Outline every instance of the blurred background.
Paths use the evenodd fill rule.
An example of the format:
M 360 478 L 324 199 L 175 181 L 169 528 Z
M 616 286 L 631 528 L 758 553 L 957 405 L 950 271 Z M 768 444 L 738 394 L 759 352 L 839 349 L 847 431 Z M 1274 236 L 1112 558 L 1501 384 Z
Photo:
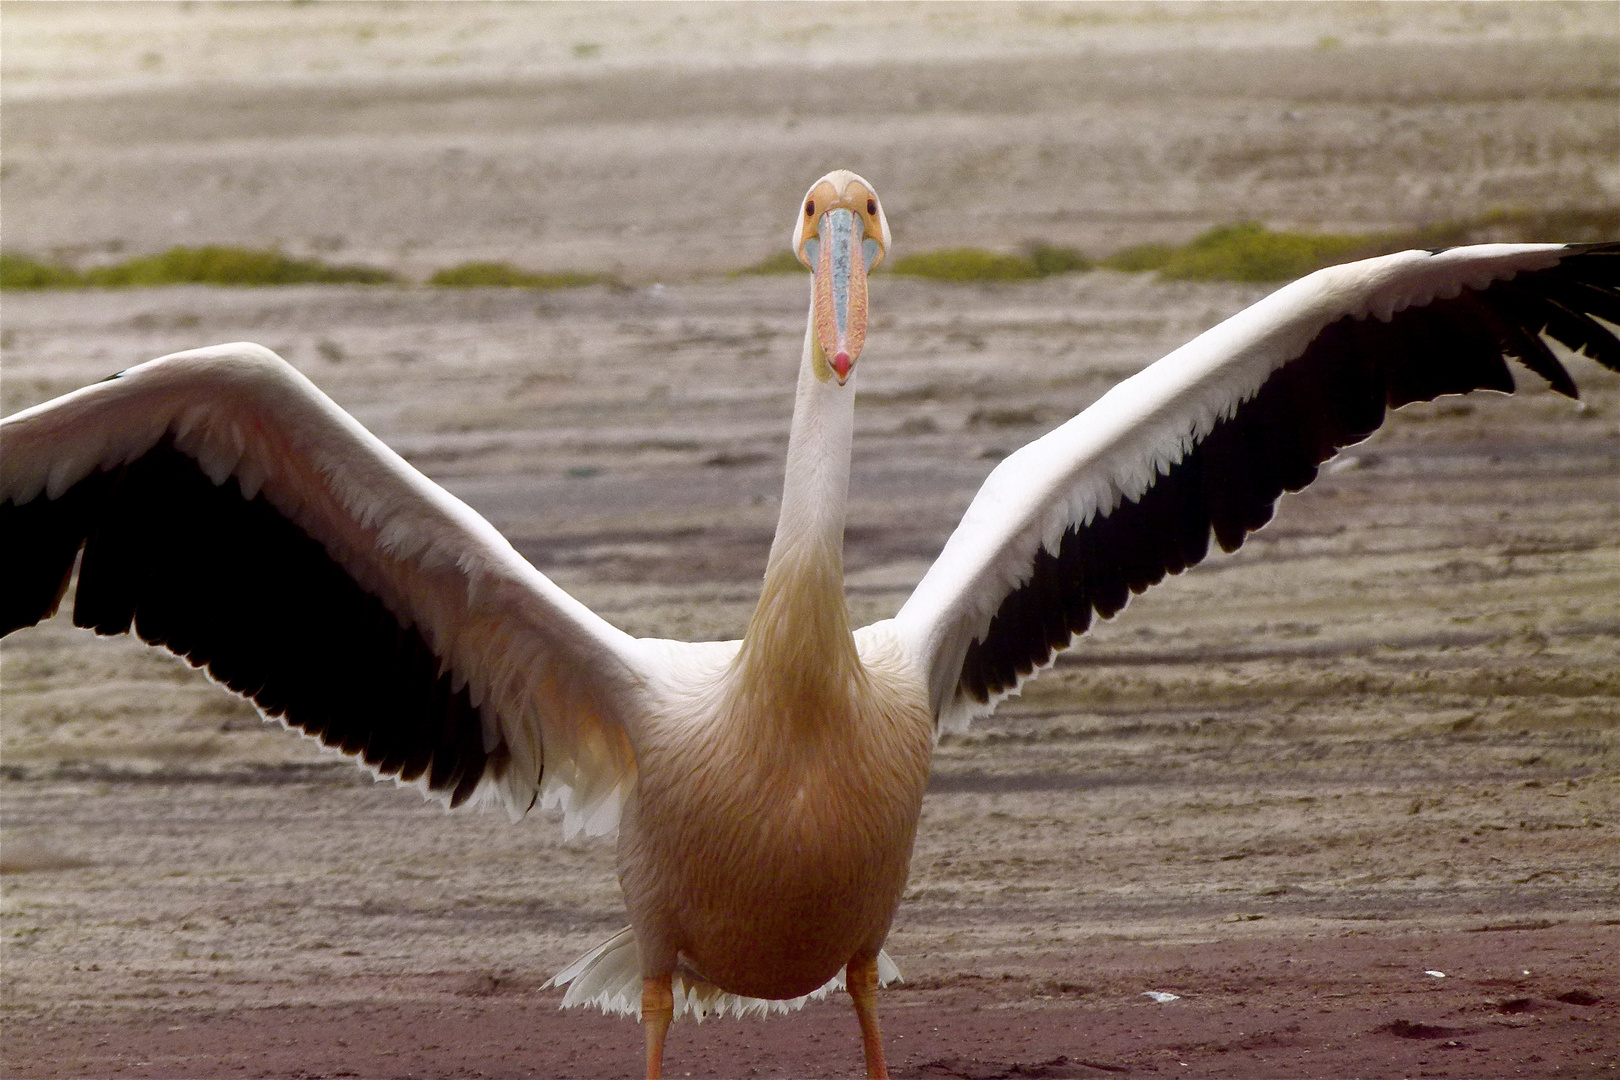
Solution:
M 786 248 L 803 190 L 831 167 L 861 171 L 883 195 L 896 247 L 872 284 L 846 537 L 849 604 L 861 623 L 896 611 L 995 462 L 1175 347 L 1313 266 L 1397 247 L 1471 241 L 1620 239 L 1620 8 L 1614 3 L 1031 4 L 5 3 L 0 21 L 0 394 L 6 414 L 174 350 L 246 338 L 274 348 L 415 465 L 483 513 L 552 579 L 632 634 L 733 637 L 747 624 L 775 523 L 808 288 Z M 1522 394 L 1413 404 L 1331 466 L 1233 557 L 1214 557 L 1098 625 L 1020 698 L 938 749 L 908 892 L 889 943 L 909 982 L 887 993 L 892 1062 L 916 1075 L 1082 1075 L 1027 1064 L 1082 1053 L 1137 1072 L 1307 1076 L 1318 1060 L 1357 1074 L 1614 1068 L 1620 816 L 1620 502 L 1620 377 L 1574 357 L 1579 407 L 1521 373 Z M 357 1074 L 622 1074 L 637 1067 L 633 1030 L 556 1011 L 540 982 L 624 924 L 609 842 L 565 843 L 548 815 L 445 814 L 288 735 L 163 651 L 73 630 L 65 613 L 7 639 L 0 654 L 5 1074 Z M 847 1012 L 830 1006 L 787 1021 L 677 1028 L 723 1075 L 819 1073 Z M 1464 1030 L 1479 1051 L 1427 1057 L 1417 1031 Z M 1145 1027 L 1142 992 L 1164 988 L 1193 999 Z
M 1604 211 L 1620 202 L 1616 8 L 1611 3 L 1279 4 L 691 4 L 272 3 L 72 4 L 7 2 L 2 36 L 5 250 L 93 263 L 182 244 L 239 244 L 377 265 L 415 277 L 474 258 L 549 270 L 609 273 L 634 281 L 732 270 L 781 251 L 788 231 L 782 210 L 829 167 L 853 167 L 879 186 L 902 253 L 965 244 L 1007 251 L 1035 241 L 1076 247 L 1095 257 L 1144 241 L 1184 241 L 1212 225 L 1242 220 L 1336 232 L 1405 228 L 1505 211 Z

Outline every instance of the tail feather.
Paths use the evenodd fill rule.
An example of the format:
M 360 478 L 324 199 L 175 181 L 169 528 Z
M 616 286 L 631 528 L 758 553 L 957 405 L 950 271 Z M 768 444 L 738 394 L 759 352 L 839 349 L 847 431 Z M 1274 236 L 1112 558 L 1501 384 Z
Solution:
M 567 987 L 561 1007 L 595 1006 L 610 1014 L 640 1017 L 642 977 L 638 947 L 632 928 L 627 927 L 553 977 L 545 987 Z M 793 999 L 773 1000 L 745 997 L 724 991 L 696 974 L 682 956 L 672 979 L 675 1017 L 690 1013 L 700 1022 L 709 1015 L 764 1016 L 798 1010 L 811 1000 L 821 1000 L 845 986 L 845 971 L 841 969 L 827 984 L 808 994 Z M 878 981 L 883 987 L 902 980 L 900 971 L 885 951 L 878 955 Z

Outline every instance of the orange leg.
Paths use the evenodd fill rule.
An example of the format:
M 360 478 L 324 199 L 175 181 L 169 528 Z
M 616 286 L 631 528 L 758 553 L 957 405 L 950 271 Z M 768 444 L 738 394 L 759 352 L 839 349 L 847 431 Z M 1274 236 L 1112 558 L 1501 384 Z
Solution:
M 846 970 L 846 985 L 855 1007 L 861 1028 L 868 1080 L 887 1080 L 888 1075 L 876 1007 L 876 995 L 878 982 L 876 957 L 851 959 Z
M 665 1037 L 673 1017 L 672 977 L 667 974 L 654 978 L 643 978 L 642 1021 L 644 1026 L 646 1049 L 646 1073 L 648 1080 L 658 1080 L 661 1076 Z

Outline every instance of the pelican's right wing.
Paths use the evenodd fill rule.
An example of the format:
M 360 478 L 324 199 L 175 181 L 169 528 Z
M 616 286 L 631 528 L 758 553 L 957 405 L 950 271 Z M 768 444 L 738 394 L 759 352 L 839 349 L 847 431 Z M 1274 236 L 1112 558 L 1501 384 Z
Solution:
M 1212 536 L 1228 552 L 1270 519 L 1278 496 L 1311 483 L 1321 463 L 1379 428 L 1387 408 L 1481 388 L 1512 393 L 1515 383 L 1504 358 L 1511 355 L 1572 398 L 1576 385 L 1540 335 L 1548 336 L 1620 372 L 1620 342 L 1603 322 L 1620 325 L 1620 243 L 1582 245 L 1482 245 L 1438 251 L 1410 251 L 1329 268 L 1287 285 L 1115 387 L 1080 415 L 1007 457 L 988 477 L 939 557 L 894 620 L 893 629 L 927 680 L 936 714 L 945 726 L 960 726 L 1014 691 L 1098 616 L 1111 617 L 1136 593 L 1204 559 Z
M 57 610 L 82 549 L 73 621 L 102 634 L 133 632 L 186 658 L 284 723 L 454 806 L 476 795 L 521 815 L 540 798 L 565 808 L 569 830 L 610 831 L 637 769 L 629 738 L 657 654 L 592 613 L 531 566 L 484 518 L 412 467 L 272 352 L 240 342 L 157 359 L 0 421 L 0 529 L 8 548 L 0 607 L 0 634 L 35 623 Z

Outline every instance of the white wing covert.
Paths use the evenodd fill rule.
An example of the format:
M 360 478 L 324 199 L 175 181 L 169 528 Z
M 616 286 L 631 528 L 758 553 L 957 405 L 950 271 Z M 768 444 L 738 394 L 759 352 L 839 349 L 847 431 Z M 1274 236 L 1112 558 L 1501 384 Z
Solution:
M 501 802 L 515 818 L 541 798 L 566 809 L 568 830 L 609 831 L 636 767 L 625 725 L 633 722 L 645 651 L 539 573 L 482 517 L 413 468 L 273 352 L 240 342 L 163 357 L 8 418 L 0 426 L 0 529 L 12 550 L 0 612 L 0 635 L 46 618 L 61 604 L 82 548 L 73 621 L 104 635 L 129 632 L 178 654 L 283 723 L 454 806 L 470 800 Z
M 986 480 L 944 549 L 895 619 L 895 630 L 925 672 L 941 726 L 958 729 L 1015 691 L 1098 617 L 1112 617 L 1136 593 L 1204 559 L 1211 535 L 1229 553 L 1270 519 L 1279 495 L 1308 486 L 1321 463 L 1379 428 L 1387 408 L 1481 388 L 1511 393 L 1516 387 L 1504 358 L 1511 355 L 1569 397 L 1577 396 L 1574 383 L 1541 334 L 1620 372 L 1620 340 L 1595 317 L 1620 326 L 1620 243 L 1578 245 L 1485 245 L 1436 251 L 1411 251 L 1321 270 L 1281 289 L 1118 385 L 1075 418 L 1004 459 Z

